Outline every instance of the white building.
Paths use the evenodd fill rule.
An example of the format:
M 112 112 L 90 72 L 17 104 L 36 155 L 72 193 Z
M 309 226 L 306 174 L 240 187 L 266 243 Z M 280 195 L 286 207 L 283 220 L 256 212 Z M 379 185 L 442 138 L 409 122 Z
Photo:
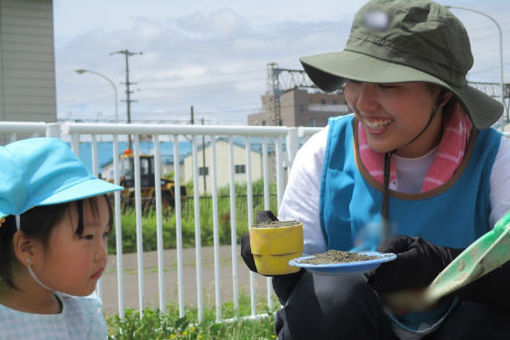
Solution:
M 55 66 L 54 47 L 53 16 L 52 0 L 0 0 L 0 121 L 34 121 L 53 122 L 57 121 L 56 108 Z
M 212 151 L 211 142 L 205 144 L 205 148 L 198 148 L 197 153 L 198 167 L 199 173 L 197 186 L 198 185 L 200 194 L 208 193 L 212 193 Z M 229 159 L 229 146 L 228 139 L 220 137 L 215 140 L 216 166 L 216 181 L 218 189 L 229 185 L 230 178 Z M 241 138 L 237 138 L 233 143 L 234 182 L 238 184 L 242 184 L 247 182 L 246 167 L 246 144 Z M 252 183 L 263 178 L 263 156 L 260 141 L 255 141 L 252 137 L 251 146 L 251 169 Z M 184 159 L 184 183 L 193 182 L 193 158 L 190 152 Z M 276 171 L 274 148 L 270 144 L 268 158 L 269 182 L 276 182 Z M 205 154 L 205 165 L 204 162 L 204 152 Z M 286 176 L 286 171 L 283 175 Z

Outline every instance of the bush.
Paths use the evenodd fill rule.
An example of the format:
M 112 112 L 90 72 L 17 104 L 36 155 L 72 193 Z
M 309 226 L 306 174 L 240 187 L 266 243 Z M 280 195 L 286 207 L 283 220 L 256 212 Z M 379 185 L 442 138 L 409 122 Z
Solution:
M 238 340 L 245 339 L 275 339 L 273 310 L 264 309 L 266 317 L 255 320 L 238 320 L 231 322 L 215 323 L 215 308 L 205 308 L 203 321 L 197 324 L 197 309 L 187 309 L 185 317 L 180 319 L 177 305 L 172 304 L 167 307 L 167 313 L 163 314 L 159 310 L 145 309 L 141 319 L 139 312 L 128 308 L 122 321 L 118 315 L 107 318 L 109 340 L 168 339 L 219 339 L 223 340 L 234 339 Z M 249 314 L 250 304 L 248 295 L 243 293 L 240 297 L 240 315 Z M 223 318 L 230 318 L 234 316 L 233 303 L 225 303 L 222 307 Z M 258 309 L 264 308 L 265 303 L 261 300 L 257 305 Z
M 231 231 L 229 186 L 218 189 L 218 219 L 220 244 L 225 245 L 231 244 Z M 195 243 L 195 226 L 193 196 L 187 198 L 182 202 L 181 217 L 183 247 L 193 247 Z M 200 197 L 201 242 L 202 246 L 213 246 L 213 220 L 212 197 L 208 196 Z M 123 249 L 123 253 L 131 253 L 136 251 L 136 215 L 134 209 L 129 209 L 123 213 L 121 217 Z M 246 185 L 235 185 L 236 197 L 236 231 L 237 243 L 240 238 L 248 229 Z M 150 209 L 142 218 L 143 238 L 142 242 L 144 251 L 157 250 L 156 214 L 154 209 Z M 168 249 L 176 248 L 176 217 L 174 212 L 171 208 L 163 217 L 163 248 Z M 264 210 L 263 195 L 263 181 L 258 181 L 253 184 L 253 210 L 255 218 L 258 211 Z M 270 206 L 272 211 L 276 212 L 276 184 L 271 184 L 270 189 Z M 109 254 L 116 254 L 115 230 L 113 230 L 108 242 Z

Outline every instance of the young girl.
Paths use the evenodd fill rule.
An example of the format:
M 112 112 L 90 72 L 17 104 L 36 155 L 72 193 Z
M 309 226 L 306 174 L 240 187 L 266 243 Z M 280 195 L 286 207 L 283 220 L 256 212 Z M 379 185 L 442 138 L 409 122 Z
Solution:
M 0 339 L 106 339 L 107 332 L 100 301 L 90 297 L 107 264 L 107 239 L 112 226 L 111 206 L 105 194 L 122 188 L 92 176 L 65 143 L 58 139 L 46 138 L 33 138 L 19 141 L 0 147 L 0 238 Z

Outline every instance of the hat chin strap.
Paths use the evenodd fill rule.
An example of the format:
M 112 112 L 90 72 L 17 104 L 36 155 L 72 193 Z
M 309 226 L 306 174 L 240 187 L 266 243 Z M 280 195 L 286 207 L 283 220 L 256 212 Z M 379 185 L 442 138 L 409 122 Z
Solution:
M 27 268 L 30 275 L 36 283 L 40 285 L 43 288 L 51 292 L 54 292 L 55 290 L 49 287 L 39 280 L 33 270 L 31 266 L 32 265 L 27 265 Z M 15 217 L 16 223 L 16 227 L 20 232 L 20 215 L 16 215 Z
M 381 209 L 382 225 L 382 241 L 384 241 L 391 236 L 389 216 L 389 186 L 390 170 L 391 158 L 394 153 L 399 149 L 408 145 L 409 145 L 419 138 L 429 127 L 440 108 L 446 92 L 442 91 L 438 97 L 436 104 L 432 110 L 431 114 L 428 121 L 422 130 L 413 138 L 408 142 L 390 151 L 385 153 L 384 162 L 384 183 L 383 200 Z
M 27 268 L 29 272 L 29 273 L 35 282 L 37 283 L 43 288 L 51 292 L 54 292 L 55 290 L 49 287 L 40 281 L 35 274 L 30 264 L 29 266 L 28 264 Z

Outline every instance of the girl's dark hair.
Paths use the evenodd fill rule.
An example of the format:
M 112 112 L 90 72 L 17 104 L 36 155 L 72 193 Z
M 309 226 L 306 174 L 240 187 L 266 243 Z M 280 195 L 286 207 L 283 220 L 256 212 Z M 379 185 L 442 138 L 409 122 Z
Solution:
M 82 235 L 84 227 L 83 216 L 83 206 L 85 201 L 91 205 L 93 213 L 97 216 L 99 214 L 98 199 L 99 195 L 91 198 L 60 204 L 35 207 L 20 215 L 20 220 L 21 230 L 28 236 L 41 241 L 45 248 L 47 247 L 50 235 L 54 227 L 66 216 L 66 212 L 71 208 L 73 203 L 76 205 L 78 213 L 78 226 L 75 234 Z M 15 216 L 9 215 L 0 227 L 0 282 L 12 288 L 16 288 L 12 279 L 12 270 L 16 260 L 12 242 L 13 236 L 17 230 L 16 225 Z M 109 226 L 111 231 L 113 224 L 111 203 L 107 195 L 102 195 L 106 198 L 109 214 Z

